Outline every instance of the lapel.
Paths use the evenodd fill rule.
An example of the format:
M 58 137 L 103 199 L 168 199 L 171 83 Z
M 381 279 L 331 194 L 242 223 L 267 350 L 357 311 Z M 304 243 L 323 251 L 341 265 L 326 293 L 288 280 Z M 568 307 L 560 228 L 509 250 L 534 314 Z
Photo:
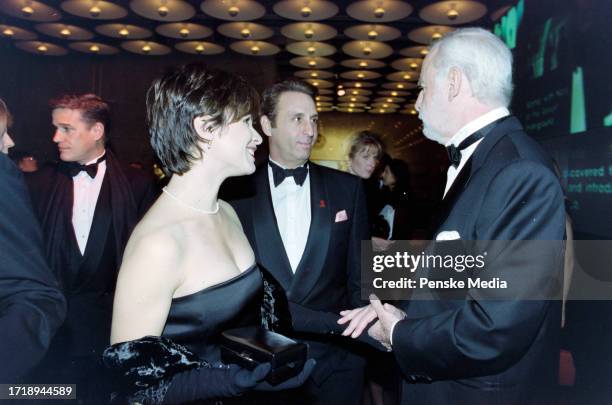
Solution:
M 85 274 L 93 275 L 98 268 L 101 259 L 104 252 L 112 219 L 110 188 L 108 170 L 104 177 L 99 196 L 97 201 L 91 228 L 80 268 L 81 278 L 86 279 Z
M 455 203 L 464 190 L 468 187 L 470 180 L 484 163 L 491 150 L 503 136 L 510 132 L 523 129 L 520 123 L 513 115 L 499 119 L 480 131 L 484 131 L 484 138 L 470 157 L 453 183 L 447 194 L 443 197 L 439 212 L 435 235 L 439 232 L 439 228 L 446 220 L 450 214 Z
M 275 277 L 286 291 L 290 290 L 293 277 L 293 273 L 279 232 L 272 202 L 268 176 L 268 162 L 260 166 L 254 177 L 256 190 L 253 200 L 252 211 L 251 213 L 253 224 L 256 248 L 261 265 Z
M 290 292 L 292 300 L 296 302 L 301 302 L 315 286 L 321 275 L 327 255 L 332 226 L 330 210 L 330 203 L 324 176 L 319 167 L 313 163 L 309 163 L 310 189 L 311 222 L 307 242 L 301 259 L 295 274 Z

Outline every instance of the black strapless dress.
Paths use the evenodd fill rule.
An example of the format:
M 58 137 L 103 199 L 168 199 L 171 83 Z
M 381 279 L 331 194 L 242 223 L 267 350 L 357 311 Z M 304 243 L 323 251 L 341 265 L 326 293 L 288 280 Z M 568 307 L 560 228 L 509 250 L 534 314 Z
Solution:
M 282 289 L 274 279 L 263 270 L 254 265 L 249 269 L 226 281 L 185 296 L 179 297 L 172 300 L 166 324 L 160 336 L 147 336 L 137 340 L 114 344 L 105 350 L 103 357 L 104 363 L 115 377 L 115 391 L 112 396 L 112 403 L 130 403 L 137 402 L 151 404 L 162 404 L 165 394 L 174 375 L 194 368 L 213 367 L 220 362 L 220 335 L 224 330 L 249 325 L 259 325 L 269 330 L 284 334 L 291 334 L 291 318 L 289 314 L 287 301 Z M 240 397 L 240 403 L 245 403 L 247 395 Z M 231 399 L 226 403 L 233 403 Z
M 162 335 L 176 343 L 186 347 L 201 359 L 213 364 L 220 361 L 220 353 L 218 341 L 221 333 L 225 330 L 237 327 L 260 324 L 260 311 L 263 293 L 263 286 L 262 275 L 255 264 L 249 269 L 230 279 L 218 284 L 188 295 L 173 299 Z

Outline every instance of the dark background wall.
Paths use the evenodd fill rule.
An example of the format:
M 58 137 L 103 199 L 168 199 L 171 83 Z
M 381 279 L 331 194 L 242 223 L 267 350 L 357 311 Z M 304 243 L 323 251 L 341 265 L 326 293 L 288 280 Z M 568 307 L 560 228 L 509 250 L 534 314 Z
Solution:
M 175 54 L 169 57 L 145 57 L 125 53 L 109 57 L 72 54 L 59 57 L 41 57 L 18 50 L 8 43 L 0 41 L 0 95 L 7 103 L 14 117 L 14 124 L 11 131 L 17 144 L 16 149 L 25 150 L 36 153 L 40 160 L 45 161 L 56 159 L 56 150 L 51 141 L 53 130 L 50 113 L 49 100 L 62 94 L 94 92 L 110 102 L 112 111 L 111 145 L 121 159 L 127 161 L 139 161 L 150 165 L 153 157 L 148 141 L 145 117 L 145 94 L 152 80 L 164 72 L 168 67 L 200 59 L 209 66 L 234 72 L 243 75 L 260 91 L 276 79 L 277 74 L 275 60 L 269 57 L 252 58 L 233 53 L 210 57 L 192 57 Z

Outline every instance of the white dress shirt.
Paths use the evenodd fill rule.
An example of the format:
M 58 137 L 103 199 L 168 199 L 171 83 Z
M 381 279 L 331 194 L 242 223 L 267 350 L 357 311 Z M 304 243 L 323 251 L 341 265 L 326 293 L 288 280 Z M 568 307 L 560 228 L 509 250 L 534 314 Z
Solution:
M 304 252 L 309 232 L 311 220 L 310 181 L 309 182 L 310 175 L 308 174 L 302 186 L 296 184 L 293 176 L 286 177 L 283 182 L 276 187 L 274 185 L 272 169 L 268 164 L 268 176 L 270 187 L 273 207 L 282 241 L 290 263 L 293 272 L 295 273 Z M 271 159 L 269 160 L 283 169 L 287 168 Z
M 95 210 L 97 202 L 106 170 L 106 161 L 104 160 L 98 164 L 98 169 L 95 178 L 91 178 L 84 170 L 73 177 L 73 203 L 72 222 L 74 231 L 81 254 L 84 254 L 92 224 Z M 86 163 L 85 165 L 95 163 L 105 153 Z
M 470 122 L 460 129 L 450 140 L 445 146 L 447 147 L 451 145 L 457 146 L 469 136 L 489 124 L 510 114 L 508 109 L 504 107 L 501 107 L 494 109 Z M 444 193 L 444 197 L 445 197 L 459 173 L 476 149 L 478 145 L 482 142 L 482 138 L 468 147 L 461 151 L 461 159 L 460 164 L 456 168 L 452 165 L 448 168 L 446 185 Z

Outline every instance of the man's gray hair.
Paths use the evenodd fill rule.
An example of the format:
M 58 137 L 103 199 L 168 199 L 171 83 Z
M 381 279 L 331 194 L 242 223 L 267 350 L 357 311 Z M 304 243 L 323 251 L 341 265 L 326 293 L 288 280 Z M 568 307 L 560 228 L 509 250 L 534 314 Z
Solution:
M 510 103 L 513 89 L 512 78 L 512 53 L 502 40 L 487 30 L 480 28 L 461 28 L 446 35 L 432 46 L 430 53 L 433 58 L 432 65 L 436 69 L 438 77 L 447 75 L 450 69 L 454 67 L 459 68 L 468 78 L 474 95 L 480 102 L 497 107 L 502 106 L 507 107 Z

